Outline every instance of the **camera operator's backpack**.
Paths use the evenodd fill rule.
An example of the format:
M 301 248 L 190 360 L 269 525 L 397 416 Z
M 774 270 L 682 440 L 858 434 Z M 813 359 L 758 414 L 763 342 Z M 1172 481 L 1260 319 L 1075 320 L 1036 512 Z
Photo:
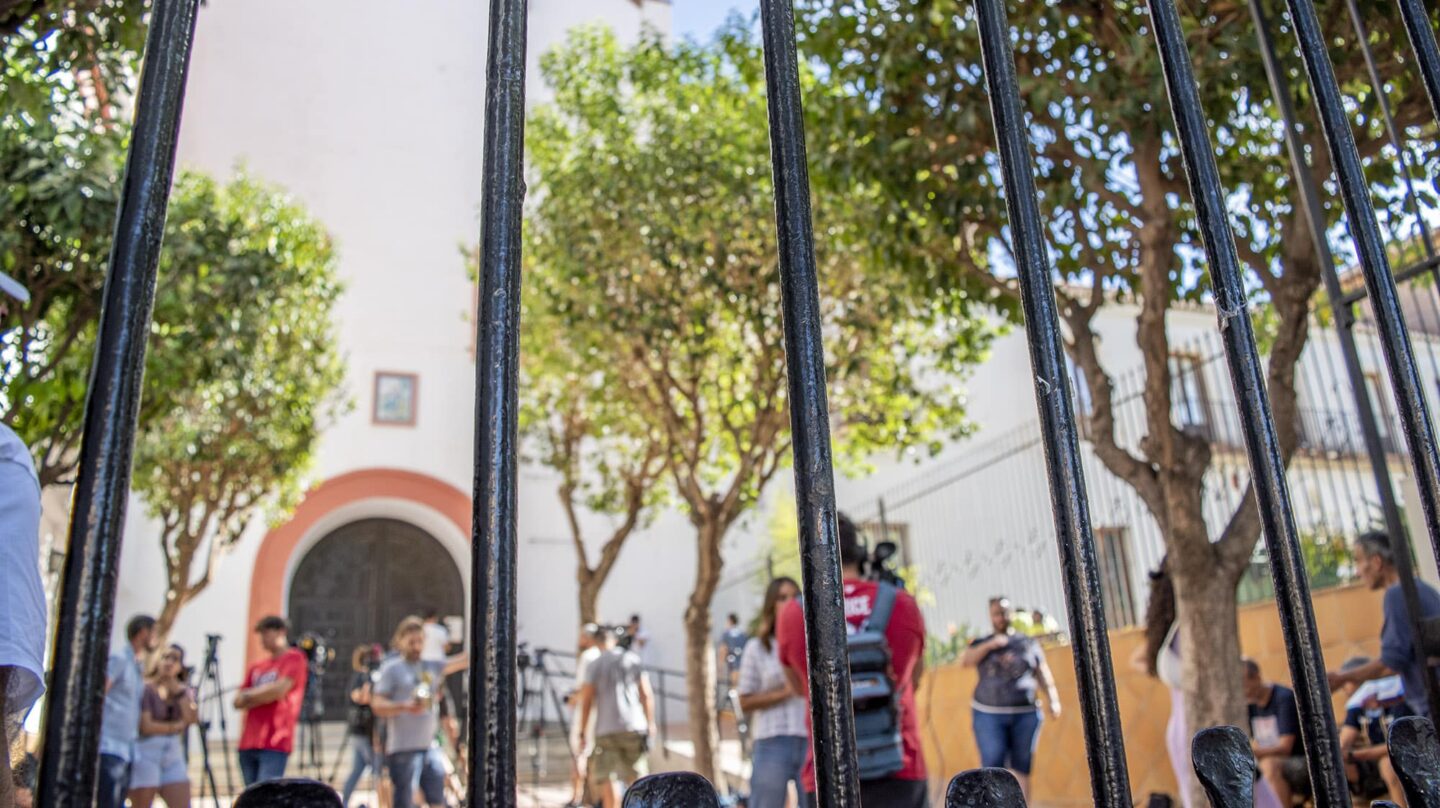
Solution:
M 885 635 L 899 590 L 890 583 L 882 582 L 878 584 L 872 612 L 858 630 L 847 637 L 847 644 L 860 780 L 871 780 L 890 776 L 900 771 L 904 764 L 899 705 L 899 690 L 893 678 L 892 655 Z

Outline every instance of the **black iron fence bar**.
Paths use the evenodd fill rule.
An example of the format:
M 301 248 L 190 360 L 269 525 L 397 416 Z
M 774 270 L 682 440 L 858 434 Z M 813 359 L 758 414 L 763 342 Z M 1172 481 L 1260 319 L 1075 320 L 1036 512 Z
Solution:
M 38 804 L 44 806 L 85 806 L 94 802 L 106 669 L 146 350 L 196 16 L 199 0 L 156 0 L 148 32 L 135 117 L 110 255 L 97 343 L 86 402 L 83 436 L 70 523 L 70 541 L 61 584 L 49 696 L 46 701 Z
M 1394 273 L 1394 279 L 1396 284 L 1407 282 L 1419 276 L 1440 270 L 1440 256 L 1435 256 L 1415 263 L 1405 267 Z M 1361 288 L 1345 294 L 1341 299 L 1347 304 L 1363 300 L 1368 296 L 1368 292 L 1365 288 Z
M 1440 457 L 1437 453 L 1431 419 L 1384 244 L 1336 78 L 1326 50 L 1327 45 L 1311 0 L 1287 0 L 1321 125 L 1339 182 L 1351 234 L 1361 263 L 1406 442 L 1409 449 L 1425 523 L 1432 545 L 1440 549 Z
M 1396 0 L 1412 47 L 1416 55 L 1418 67 L 1437 122 L 1440 122 L 1440 48 L 1437 44 L 1435 35 L 1430 27 L 1429 18 L 1422 0 Z
M 1320 808 L 1350 806 L 1349 791 L 1341 758 L 1327 678 L 1312 608 L 1304 561 L 1289 494 L 1286 473 L 1264 383 L 1264 372 L 1252 329 L 1240 265 L 1226 211 L 1226 203 L 1184 35 L 1173 0 L 1149 0 L 1151 18 L 1179 142 L 1212 281 L 1219 326 L 1236 398 L 1262 530 L 1267 546 L 1278 609 L 1300 716 L 1300 730 L 1307 755 L 1315 803 Z
M 976 0 L 980 40 L 1020 286 L 1046 460 L 1050 495 L 1061 562 L 1094 804 L 1103 808 L 1130 808 L 1132 802 L 1109 644 L 1078 436 L 1054 295 L 1045 228 L 1038 208 L 1026 121 L 1020 99 L 1004 0 Z
M 1408 615 L 1415 637 L 1423 637 L 1422 615 L 1410 553 L 1411 541 L 1400 514 L 1372 399 L 1365 381 L 1353 332 L 1355 321 L 1353 305 L 1344 295 L 1327 235 L 1328 228 L 1318 190 L 1308 168 L 1289 82 L 1278 62 L 1267 15 L 1262 6 L 1263 0 L 1248 0 L 1265 69 L 1283 124 L 1288 158 L 1320 266 L 1322 279 L 1336 320 L 1336 331 L 1346 375 L 1351 388 L 1362 438 L 1388 534 L 1392 537 Z M 1427 697 L 1433 715 L 1440 715 L 1440 682 L 1427 676 Z M 1347 0 L 1354 14 L 1353 0 Z
M 801 550 L 812 731 L 818 804 L 831 808 L 859 808 L 859 786 L 847 652 L 826 385 L 822 323 L 813 240 L 808 171 L 792 0 L 761 0 L 761 15 L 780 268 L 787 377 L 792 424 L 798 530 Z
M 1405 191 L 1406 203 L 1419 228 L 1419 236 L 1426 258 L 1435 258 L 1436 254 L 1429 227 L 1425 223 L 1411 173 L 1410 154 L 1396 126 L 1385 89 L 1384 82 L 1379 72 L 1369 40 L 1368 30 L 1354 0 L 1346 0 L 1347 9 L 1366 67 L 1388 139 L 1395 151 L 1401 170 L 1401 181 Z
M 516 805 L 516 554 L 517 407 L 522 216 L 524 196 L 523 165 L 527 16 L 527 0 L 490 0 L 480 257 L 475 474 L 473 509 L 470 695 L 470 725 L 468 805 L 504 808 Z

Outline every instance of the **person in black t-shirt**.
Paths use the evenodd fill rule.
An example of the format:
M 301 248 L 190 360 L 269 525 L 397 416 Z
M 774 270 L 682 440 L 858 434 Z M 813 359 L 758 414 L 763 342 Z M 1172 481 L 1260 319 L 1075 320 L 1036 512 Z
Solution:
M 1310 789 L 1309 776 L 1300 735 L 1298 712 L 1294 692 L 1289 688 L 1264 680 L 1259 665 L 1252 659 L 1242 659 L 1244 670 L 1244 692 L 1247 700 L 1253 752 L 1265 780 L 1274 790 L 1282 806 L 1290 806 L 1293 793 L 1309 794 Z
M 375 721 L 370 705 L 371 700 L 372 674 L 379 662 L 382 654 L 377 646 L 363 645 L 357 647 L 352 654 L 352 667 L 354 671 L 349 692 L 350 707 L 347 719 L 347 733 L 353 754 L 351 770 L 343 790 L 343 800 L 347 808 L 354 791 L 367 769 L 378 777 L 379 769 L 374 735 Z
M 972 723 L 983 766 L 989 768 L 1006 768 L 1014 774 L 1027 798 L 1034 755 L 1043 718 L 1037 695 L 1042 689 L 1052 717 L 1059 719 L 1061 708 L 1058 691 L 1043 650 L 1037 641 L 1016 631 L 1012 621 L 1012 608 L 1008 598 L 994 597 L 989 604 L 993 635 L 973 641 L 961 657 L 961 665 L 978 668 L 979 678 L 972 701 Z

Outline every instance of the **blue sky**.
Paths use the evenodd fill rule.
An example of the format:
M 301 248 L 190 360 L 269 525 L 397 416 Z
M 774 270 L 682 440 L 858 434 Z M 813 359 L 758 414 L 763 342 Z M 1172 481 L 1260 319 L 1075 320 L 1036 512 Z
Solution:
M 701 40 L 708 39 L 709 35 L 720 26 L 732 9 L 737 10 L 748 16 L 753 13 L 758 6 L 758 0 L 673 0 L 672 21 L 674 33 L 683 36 L 692 36 Z

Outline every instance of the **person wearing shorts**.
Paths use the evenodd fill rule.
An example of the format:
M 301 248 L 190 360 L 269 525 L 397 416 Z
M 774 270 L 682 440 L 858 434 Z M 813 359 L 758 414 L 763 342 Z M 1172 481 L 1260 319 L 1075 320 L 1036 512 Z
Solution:
M 994 634 L 974 641 L 962 656 L 962 664 L 979 668 L 979 679 L 972 702 L 973 728 L 984 768 L 1007 768 L 1015 775 L 1028 799 L 1030 775 L 1043 715 L 1037 700 L 1037 692 L 1043 685 L 1051 714 L 1058 718 L 1061 711 L 1057 688 L 1039 643 L 1015 631 L 1012 625 L 1012 606 L 1006 598 L 996 596 L 989 605 Z
M 586 669 L 579 693 L 581 726 L 584 739 L 589 740 L 593 731 L 594 749 L 587 766 L 592 792 L 600 796 L 603 808 L 620 808 L 623 789 L 648 773 L 649 738 L 654 734 L 653 694 L 640 657 L 633 652 L 616 647 L 616 633 L 604 630 L 599 641 L 601 653 Z M 590 723 L 592 712 L 596 716 L 592 730 Z
M 131 767 L 128 795 L 132 808 L 150 808 L 157 793 L 170 808 L 189 808 L 191 792 L 183 740 L 186 729 L 198 720 L 198 711 L 191 691 L 187 684 L 183 650 L 176 644 L 166 649 L 152 674 L 147 680 L 141 702 L 140 733 Z

